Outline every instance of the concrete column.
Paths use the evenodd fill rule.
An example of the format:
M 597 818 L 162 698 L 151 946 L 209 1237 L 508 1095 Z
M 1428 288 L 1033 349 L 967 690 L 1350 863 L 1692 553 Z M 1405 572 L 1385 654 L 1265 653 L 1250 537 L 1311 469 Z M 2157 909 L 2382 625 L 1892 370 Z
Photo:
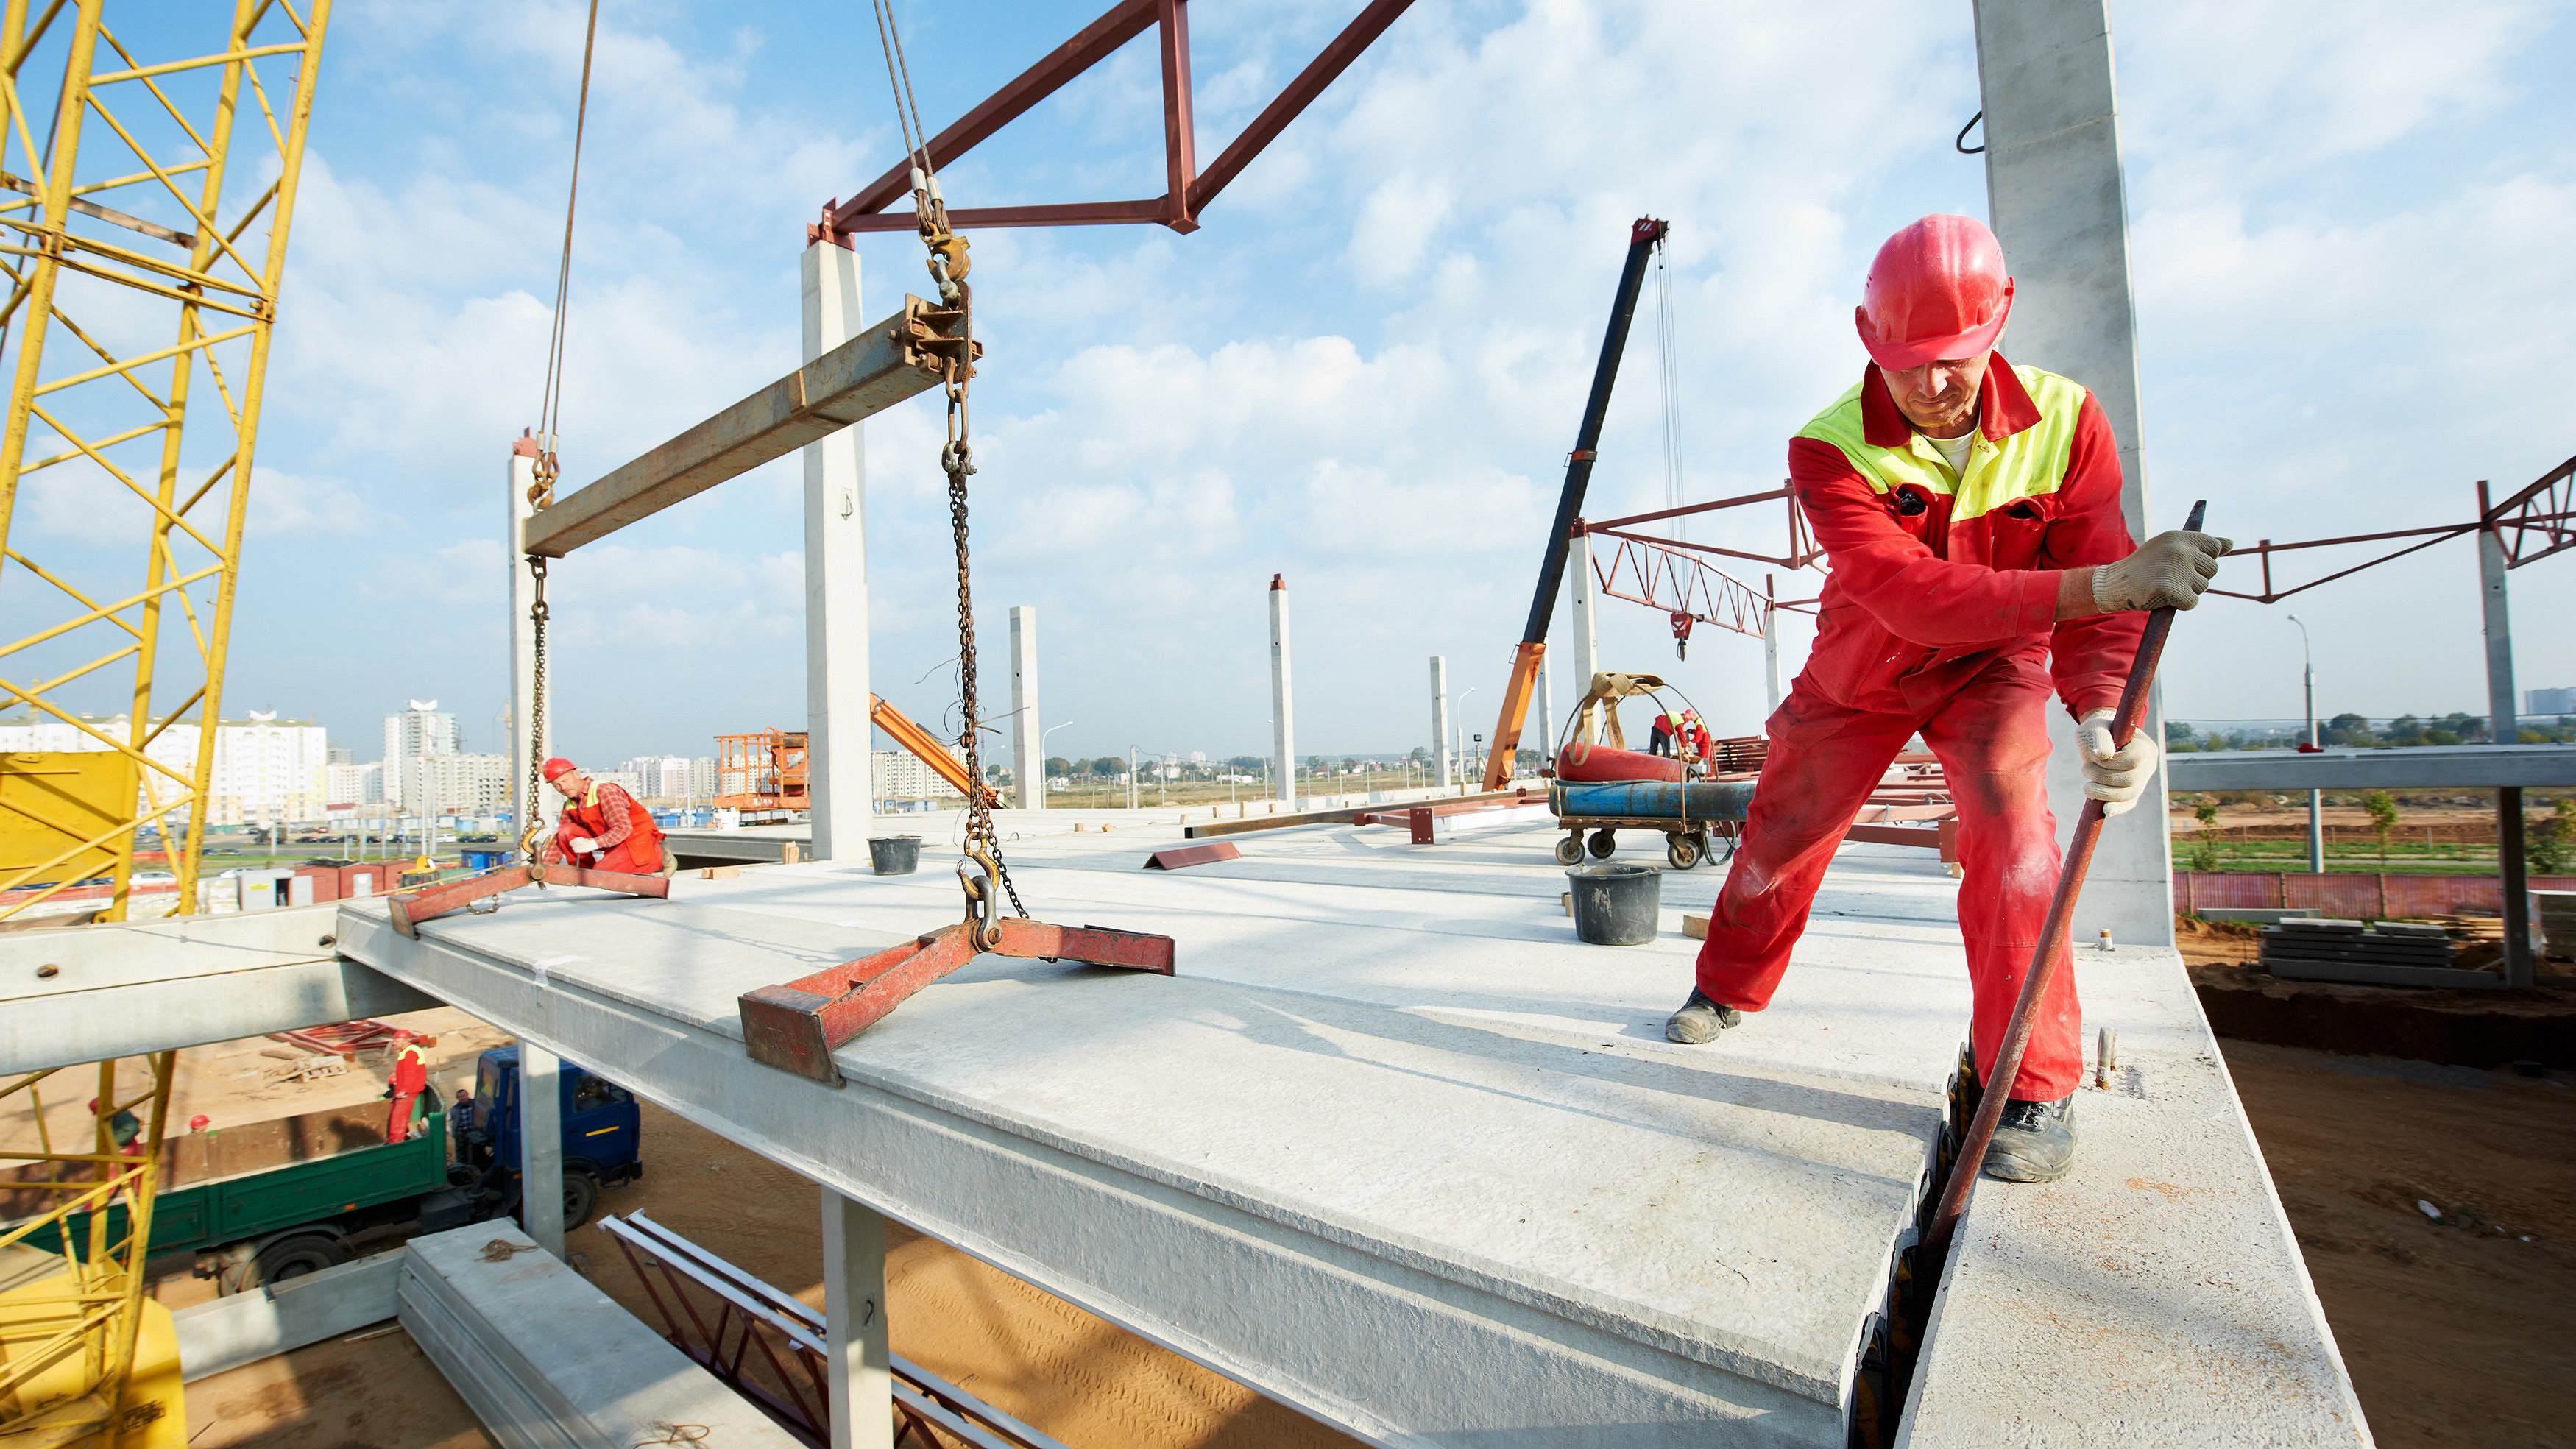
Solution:
M 2510 629 L 2507 566 L 2499 532 L 2487 528 L 2477 534 L 2489 707 L 2490 740 L 2496 744 L 2514 744 L 2519 736 Z M 2482 487 L 2480 501 L 2482 512 L 2486 502 Z
M 1553 702 L 1553 653 L 1542 652 L 1539 691 L 1540 728 L 1538 734 L 1538 745 L 1544 759 L 1552 763 L 1555 750 L 1555 714 Z
M 560 1260 L 565 1250 L 560 1058 L 523 1038 L 520 1042 L 520 1126 L 522 1165 L 523 1224 L 529 1237 Z
M 1296 799 L 1288 598 L 1283 577 L 1275 573 L 1269 587 L 1274 741 L 1274 797 L 1293 809 Z
M 1577 539 L 1570 546 L 1572 552 L 1566 567 L 1571 594 L 1570 617 L 1575 678 L 1573 682 L 1578 695 L 1588 694 L 1593 676 L 1599 669 L 1596 623 L 1598 581 L 1590 562 L 1587 540 Z
M 1445 791 L 1453 782 L 1453 761 L 1446 675 L 1445 656 L 1430 656 L 1429 667 L 1432 712 L 1433 750 L 1436 767 L 1436 785 Z
M 506 753 L 510 763 L 509 789 L 515 828 L 524 837 L 531 820 L 546 812 L 546 789 L 540 784 L 536 801 L 526 799 L 531 768 L 534 649 L 534 629 L 531 616 L 535 584 L 524 549 L 526 526 L 535 511 L 527 495 L 534 482 L 538 440 L 524 437 L 514 442 L 507 469 L 508 566 L 510 579 L 508 636 L 511 640 L 510 721 Z M 550 754 L 551 708 L 547 709 L 547 739 L 534 742 L 536 760 Z
M 1766 610 L 1763 634 L 1768 713 L 1776 713 L 1785 697 L 1780 659 L 1779 616 L 1772 580 L 1766 574 Z
M 873 805 L 864 478 L 861 425 L 852 425 L 802 449 L 805 490 L 804 546 L 811 859 L 854 859 L 863 853 Z M 803 357 L 809 362 L 858 333 L 870 321 L 860 313 L 860 263 L 855 251 L 827 240 L 808 245 L 801 260 Z
M 2129 528 L 2139 539 L 2183 522 L 2183 510 L 2153 517 L 2141 462 L 2138 363 L 2107 0 L 1974 0 L 1991 218 L 2016 283 L 2015 309 L 2000 348 L 2011 360 L 2064 374 L 2092 390 L 2114 431 L 2124 480 L 2123 505 Z M 2075 914 L 2074 939 L 2090 942 L 2105 928 L 2122 945 L 2173 945 L 2166 779 L 2160 770 L 2135 809 L 2108 822 Z M 2054 749 L 2047 774 L 2063 841 L 2083 803 L 2071 719 L 2051 710 Z M 2152 698 L 2142 729 L 2162 740 L 2161 689 Z M 2193 649 L 2195 630 L 2186 616 L 2167 657 Z M 2219 533 L 2229 527 L 2223 513 L 2208 522 Z
M 1046 765 L 1042 757 L 1042 739 L 1036 657 L 1035 612 L 1033 606 L 1012 606 L 1009 612 L 1012 676 L 1014 796 L 1017 809 L 1038 810 L 1045 808 Z
M 891 1449 L 894 1442 L 889 1339 L 885 1309 L 886 1220 L 874 1210 L 828 1186 L 821 1189 L 831 1449 Z

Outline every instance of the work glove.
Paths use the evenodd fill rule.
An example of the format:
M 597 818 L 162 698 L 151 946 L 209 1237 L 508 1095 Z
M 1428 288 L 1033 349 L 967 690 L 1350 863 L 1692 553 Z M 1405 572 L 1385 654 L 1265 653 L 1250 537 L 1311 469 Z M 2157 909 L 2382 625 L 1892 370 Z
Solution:
M 2156 535 L 2125 559 L 2095 568 L 2092 581 L 2093 600 L 2103 613 L 2171 607 L 2184 610 L 2193 609 L 2217 573 L 2219 558 L 2233 546 L 2231 540 L 2201 533 L 2176 530 Z
M 594 838 L 575 836 L 566 841 L 571 850 L 580 854 L 593 854 L 599 849 Z
M 2105 818 L 2125 813 L 2137 803 L 2157 767 L 2159 748 L 2143 728 L 2124 747 L 2114 744 L 2114 711 L 2102 708 L 2084 716 L 2077 725 L 2076 738 L 2082 762 L 2086 797 L 2103 802 Z

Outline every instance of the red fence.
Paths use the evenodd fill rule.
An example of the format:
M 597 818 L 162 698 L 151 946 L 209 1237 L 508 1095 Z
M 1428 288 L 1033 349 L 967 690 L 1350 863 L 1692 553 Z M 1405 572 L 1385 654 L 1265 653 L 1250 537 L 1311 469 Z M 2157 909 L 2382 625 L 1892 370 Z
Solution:
M 2501 911 L 2501 880 L 2492 876 L 2405 875 L 2342 873 L 2236 873 L 2176 871 L 2172 877 L 2176 910 L 2190 915 L 2206 908 L 2313 908 L 2328 918 L 2381 919 L 2453 914 L 2466 910 Z M 2576 876 L 2533 876 L 2527 886 L 2533 891 L 2576 891 Z

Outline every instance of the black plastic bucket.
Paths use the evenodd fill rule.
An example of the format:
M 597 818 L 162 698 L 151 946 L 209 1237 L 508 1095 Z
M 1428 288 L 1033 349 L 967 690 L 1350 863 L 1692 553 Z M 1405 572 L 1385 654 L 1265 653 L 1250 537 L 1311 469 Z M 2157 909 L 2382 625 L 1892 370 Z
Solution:
M 869 838 L 868 845 L 873 872 L 880 875 L 896 875 L 913 873 L 919 863 L 920 837 L 911 835 Z
M 1567 871 L 1572 897 L 1572 913 L 1578 938 L 1589 944 L 1630 945 L 1652 942 L 1658 935 L 1662 871 L 1638 864 L 1604 863 L 1571 868 Z

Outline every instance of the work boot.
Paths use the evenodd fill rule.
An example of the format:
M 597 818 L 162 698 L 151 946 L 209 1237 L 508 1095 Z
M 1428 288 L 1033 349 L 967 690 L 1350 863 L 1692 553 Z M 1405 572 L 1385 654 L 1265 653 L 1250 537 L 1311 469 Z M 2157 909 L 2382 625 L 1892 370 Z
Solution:
M 2012 1100 L 2007 1104 L 1985 1158 L 1983 1174 L 2002 1180 L 2025 1183 L 2054 1182 L 2071 1169 L 2076 1146 L 2072 1125 L 2073 1095 L 2051 1102 Z
M 1742 1015 L 1737 1009 L 1719 1004 L 1694 987 L 1687 1002 L 1667 1020 L 1666 1039 L 1676 1043 L 1692 1045 L 1704 1044 L 1712 1040 L 1722 1031 L 1738 1024 Z

